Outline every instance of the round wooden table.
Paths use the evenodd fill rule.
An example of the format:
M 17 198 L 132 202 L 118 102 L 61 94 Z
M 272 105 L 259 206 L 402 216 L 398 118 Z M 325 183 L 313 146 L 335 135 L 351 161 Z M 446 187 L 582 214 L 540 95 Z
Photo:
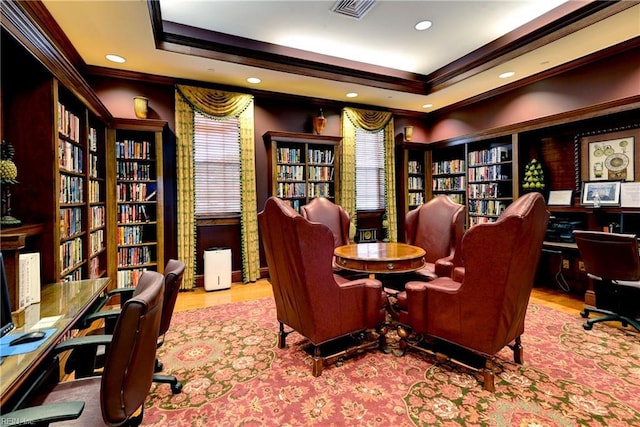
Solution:
M 372 274 L 381 273 L 405 273 L 415 271 L 425 266 L 425 252 L 422 248 L 402 243 L 386 242 L 377 242 L 375 243 L 362 243 L 346 245 L 335 248 L 334 253 L 335 257 L 334 262 L 337 267 L 358 272 L 364 272 Z

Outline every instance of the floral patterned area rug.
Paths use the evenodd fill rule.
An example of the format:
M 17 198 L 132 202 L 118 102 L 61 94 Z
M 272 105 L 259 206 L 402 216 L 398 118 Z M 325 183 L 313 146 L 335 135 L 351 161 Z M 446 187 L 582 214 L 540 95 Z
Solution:
M 277 349 L 277 324 L 274 301 L 270 298 L 177 313 L 158 355 L 168 373 L 177 377 L 184 385 L 182 393 L 172 396 L 169 385 L 154 383 L 145 409 L 143 426 L 420 426 L 640 426 L 640 335 L 601 324 L 586 332 L 582 327 L 583 319 L 531 303 L 527 315 L 525 333 L 522 338 L 525 360 L 523 366 L 512 363 L 512 352 L 507 347 L 499 355 L 495 394 L 485 391 L 477 374 L 413 352 L 400 357 L 378 351 L 371 351 L 326 367 L 320 377 L 312 377 L 311 358 L 302 348 L 306 340 L 296 333 L 289 334 L 286 349 Z

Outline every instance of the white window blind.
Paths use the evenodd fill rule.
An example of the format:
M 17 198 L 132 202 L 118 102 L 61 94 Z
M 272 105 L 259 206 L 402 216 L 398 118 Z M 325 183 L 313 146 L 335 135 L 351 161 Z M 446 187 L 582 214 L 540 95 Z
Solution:
M 371 210 L 384 209 L 385 205 L 384 196 L 384 179 L 385 175 L 384 166 L 384 134 L 382 130 L 378 132 L 371 133 L 357 128 L 355 137 L 356 143 L 356 210 Z
M 196 112 L 194 122 L 195 204 L 196 215 L 201 216 L 240 213 L 241 192 L 240 187 L 241 180 L 240 173 L 240 149 L 239 140 L 240 136 L 239 123 L 237 118 L 225 120 L 215 120 Z

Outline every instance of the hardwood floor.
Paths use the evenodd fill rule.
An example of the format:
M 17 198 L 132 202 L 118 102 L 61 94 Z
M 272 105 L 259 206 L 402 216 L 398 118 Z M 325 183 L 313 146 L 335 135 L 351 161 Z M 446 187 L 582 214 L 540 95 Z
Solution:
M 202 288 L 197 288 L 192 291 L 180 292 L 176 304 L 175 311 L 180 311 L 197 309 L 217 305 L 269 297 L 273 296 L 271 284 L 266 280 L 260 280 L 254 283 L 246 284 L 237 283 L 232 285 L 230 289 L 207 292 Z M 578 296 L 549 288 L 537 287 L 532 290 L 531 301 L 541 305 L 545 305 L 553 308 L 576 316 L 582 309 L 584 304 L 582 299 Z

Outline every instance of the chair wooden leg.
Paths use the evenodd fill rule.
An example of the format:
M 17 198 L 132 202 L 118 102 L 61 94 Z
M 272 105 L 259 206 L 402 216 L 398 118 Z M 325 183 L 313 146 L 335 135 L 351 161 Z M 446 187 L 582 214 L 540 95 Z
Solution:
M 313 349 L 313 363 L 312 374 L 314 377 L 318 377 L 322 374 L 323 366 L 323 361 L 320 352 L 320 347 L 318 346 L 314 346 Z
M 495 392 L 495 375 L 493 369 L 493 364 L 491 360 L 487 359 L 485 362 L 485 366 L 483 370 L 484 382 L 484 389 L 490 392 Z

